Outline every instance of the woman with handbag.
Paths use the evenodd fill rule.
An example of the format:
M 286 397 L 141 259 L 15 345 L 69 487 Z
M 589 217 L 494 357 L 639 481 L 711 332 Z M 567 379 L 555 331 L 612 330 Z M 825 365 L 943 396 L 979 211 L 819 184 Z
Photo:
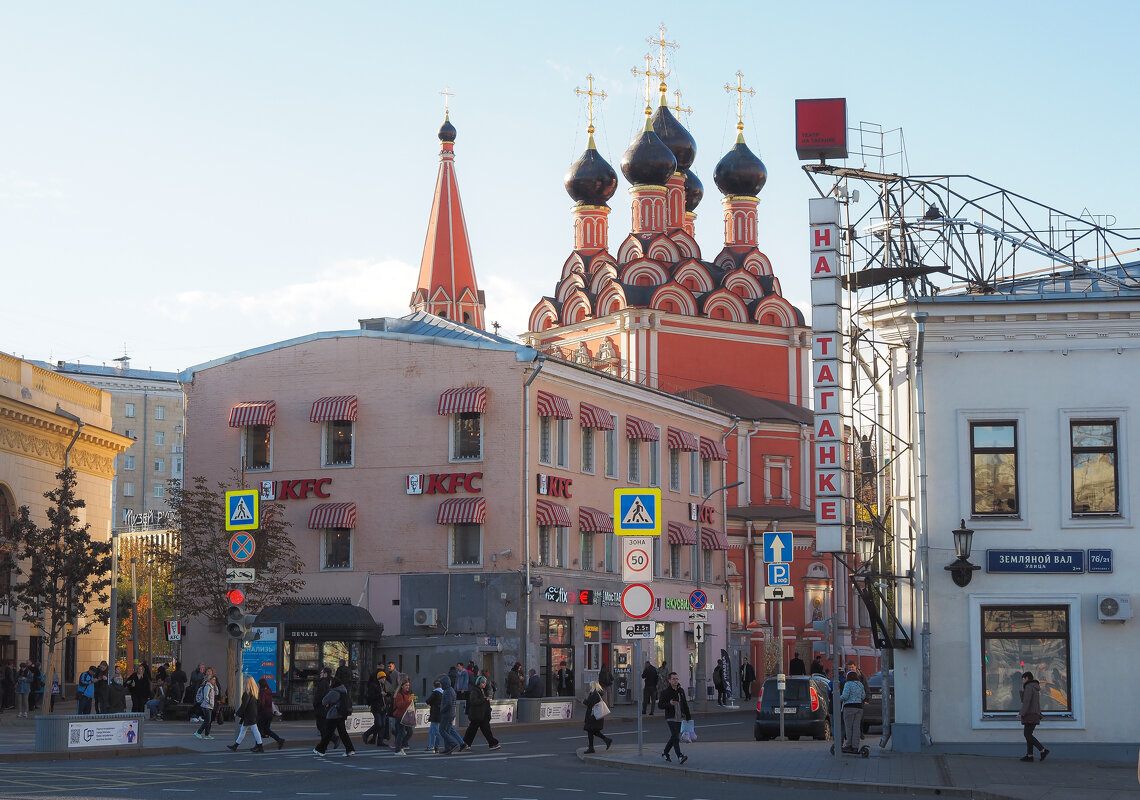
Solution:
M 236 752 L 247 730 L 252 731 L 256 745 L 250 750 L 257 753 L 264 752 L 263 743 L 257 724 L 258 710 L 258 685 L 252 676 L 246 675 L 244 683 L 242 700 L 235 714 L 235 722 L 240 725 L 237 732 L 236 740 L 225 748 Z
M 467 704 L 467 713 L 469 720 L 469 724 L 463 738 L 464 750 L 469 749 L 472 745 L 477 731 L 481 731 L 487 742 L 490 750 L 498 750 L 501 746 L 499 742 L 494 736 L 490 728 L 491 708 L 488 683 L 488 679 L 484 676 L 479 676 L 475 681 L 474 687 L 470 689 Z
M 273 731 L 271 727 L 276 710 L 273 694 L 268 685 L 267 679 L 263 675 L 258 682 L 258 705 L 257 726 L 262 736 L 263 740 L 267 737 L 276 740 L 278 749 L 284 748 L 285 740 Z
M 415 697 L 410 688 L 410 681 L 407 677 L 403 677 L 393 701 L 393 716 L 397 721 L 397 729 L 395 743 L 395 749 L 396 755 L 407 756 L 406 749 L 410 741 L 415 725 Z
M 607 751 L 612 745 L 614 740 L 603 733 L 604 725 L 604 718 L 611 712 L 603 697 L 603 687 L 595 680 L 586 686 L 590 691 L 582 701 L 586 708 L 584 728 L 588 738 L 588 748 L 583 752 L 588 753 L 595 753 L 594 740 L 595 736 L 604 741 Z

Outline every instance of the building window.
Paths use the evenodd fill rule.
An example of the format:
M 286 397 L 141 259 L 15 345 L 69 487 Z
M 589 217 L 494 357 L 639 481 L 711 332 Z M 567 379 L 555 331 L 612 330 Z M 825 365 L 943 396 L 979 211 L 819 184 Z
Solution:
M 661 577 L 663 568 L 662 559 L 662 535 L 652 537 L 653 565 L 653 573 L 655 577 Z
M 616 418 L 611 415 L 611 419 L 615 425 L 614 429 L 605 431 L 605 476 L 608 478 L 618 478 L 618 432 L 616 429 Z
M 155 420 L 165 420 L 166 417 L 165 412 L 165 407 L 160 405 L 155 407 L 155 414 L 154 416 Z
M 972 469 L 972 514 L 1012 516 L 1019 514 L 1018 491 L 1017 434 L 1016 422 L 1010 421 L 995 422 L 970 422 L 970 441 Z
M 713 563 L 714 553 L 718 551 L 710 550 L 702 550 L 703 556 L 703 580 L 707 583 L 712 583 Z
M 1118 497 L 1119 476 L 1118 472 L 1117 425 L 1116 420 L 1070 420 L 1072 511 L 1074 515 L 1117 514 L 1120 509 Z
M 130 481 L 122 483 L 123 489 L 123 497 L 133 497 L 135 494 L 135 486 L 134 482 L 128 482 Z
M 674 544 L 670 544 L 669 556 L 670 560 L 669 572 L 672 577 L 678 579 L 682 578 L 681 561 L 681 553 L 682 545 Z
M 580 568 L 583 570 L 593 571 L 595 569 L 594 560 L 594 533 L 581 532 L 580 535 Z
M 156 498 L 162 498 L 165 496 L 164 485 L 162 484 L 155 484 L 152 488 L 152 496 Z
M 591 474 L 595 474 L 595 433 L 593 428 L 581 428 L 581 447 L 582 465 L 581 469 L 583 473 Z
M 562 527 L 541 526 L 539 530 L 539 552 L 540 564 L 544 566 L 565 567 L 567 562 L 567 550 L 568 528 Z
M 673 449 L 669 450 L 669 490 L 679 492 L 681 487 L 681 462 L 680 457 L 681 451 Z
M 699 482 L 700 474 L 700 462 L 698 452 L 694 451 L 689 453 L 689 494 L 696 496 L 701 495 Z
M 660 441 L 649 440 L 648 445 L 648 486 L 653 487 L 660 487 Z M 660 427 L 657 432 L 660 433 Z
M 175 457 L 172 461 L 172 467 L 171 476 L 173 479 L 180 480 L 183 475 L 183 461 L 182 457 Z
M 558 419 L 553 421 L 556 434 L 556 466 L 565 469 L 569 467 L 569 437 L 570 433 L 569 420 L 565 419 Z
M 165 431 L 156 431 L 154 437 L 154 444 L 157 446 L 165 446 Z
M 538 459 L 540 464 L 551 465 L 553 448 L 552 444 L 553 432 L 552 419 L 549 417 L 540 417 L 539 422 L 539 448 Z
M 250 425 L 243 428 L 244 447 L 243 448 L 244 466 L 246 470 L 269 470 L 271 466 L 271 426 L 263 425 Z
M 330 570 L 337 569 L 351 569 L 351 556 L 352 528 L 330 528 L 323 531 L 322 540 L 322 569 Z
M 701 459 L 701 473 L 703 490 L 701 494 L 707 496 L 712 490 L 712 475 L 711 460 L 707 459 Z
M 128 438 L 135 440 L 137 440 L 136 431 L 133 429 L 126 429 L 123 434 Z
M 628 459 L 627 463 L 628 473 L 628 481 L 632 484 L 640 484 L 640 440 L 634 439 L 628 440 Z
M 124 417 L 129 418 L 135 418 L 136 414 L 136 407 L 134 403 L 126 403 L 124 407 Z
M 689 546 L 690 554 L 689 575 L 695 580 L 700 575 L 699 571 L 701 567 L 701 561 L 700 556 L 701 548 L 698 546 Z M 698 534 L 698 541 L 699 539 L 699 532 Z
M 161 458 L 156 458 L 154 461 L 154 469 L 155 473 L 161 474 L 165 472 L 165 459 Z
M 453 415 L 451 451 L 451 461 L 474 460 L 480 460 L 482 456 L 482 414 L 475 412 L 464 412 Z
M 1032 672 L 1041 685 L 1041 709 L 1043 713 L 1072 713 L 1071 654 L 1068 605 L 1010 606 L 982 605 L 981 609 L 983 702 L 983 714 L 1015 714 L 1020 710 L 1021 674 L 1026 671 Z
M 325 466 L 335 466 L 352 465 L 354 457 L 354 422 L 346 420 L 329 420 L 325 422 L 323 434 L 325 439 L 323 451 Z
M 464 523 L 453 526 L 450 544 L 450 566 L 482 566 L 482 526 L 478 524 Z
M 619 559 L 621 555 L 622 548 L 619 544 L 616 534 L 612 533 L 605 533 L 605 570 L 609 573 L 615 573 L 619 572 Z M 660 537 L 652 537 L 656 539 Z
M 132 455 L 123 455 L 123 461 L 122 468 L 125 470 L 135 470 L 135 457 Z

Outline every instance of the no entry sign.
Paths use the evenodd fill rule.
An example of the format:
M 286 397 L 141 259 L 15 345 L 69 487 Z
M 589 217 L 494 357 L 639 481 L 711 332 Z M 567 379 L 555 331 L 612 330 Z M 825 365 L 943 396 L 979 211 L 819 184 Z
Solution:
M 622 593 L 621 600 L 622 609 L 627 616 L 638 619 L 648 616 L 653 609 L 654 601 L 654 596 L 651 589 L 644 584 L 635 583 L 628 586 Z

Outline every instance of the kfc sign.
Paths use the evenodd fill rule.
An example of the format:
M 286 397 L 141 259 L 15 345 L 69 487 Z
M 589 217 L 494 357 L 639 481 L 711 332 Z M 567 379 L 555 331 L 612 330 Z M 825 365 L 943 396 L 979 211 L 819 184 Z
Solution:
M 481 486 L 475 483 L 483 479 L 483 472 L 467 473 L 410 474 L 406 476 L 406 493 L 410 495 L 433 494 L 453 494 L 461 490 L 470 493 L 481 493 Z
M 538 495 L 546 495 L 554 497 L 571 498 L 572 479 L 542 474 L 536 474 Z
M 332 478 L 321 478 L 319 479 L 305 479 L 270 481 L 262 481 L 260 485 L 260 499 L 267 500 L 307 499 L 311 495 L 318 498 L 330 498 L 327 488 L 331 482 Z

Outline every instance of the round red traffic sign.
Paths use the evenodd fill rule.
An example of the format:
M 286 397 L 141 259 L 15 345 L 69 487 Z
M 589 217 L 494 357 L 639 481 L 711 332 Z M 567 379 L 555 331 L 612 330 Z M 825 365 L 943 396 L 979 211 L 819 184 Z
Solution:
M 649 567 L 649 554 L 645 550 L 638 548 L 630 550 L 626 555 L 626 563 L 628 568 L 633 572 L 643 573 L 647 571 Z
M 636 619 L 648 616 L 653 609 L 654 601 L 654 596 L 651 589 L 647 585 L 639 583 L 634 583 L 627 586 L 621 596 L 621 606 L 626 615 Z

